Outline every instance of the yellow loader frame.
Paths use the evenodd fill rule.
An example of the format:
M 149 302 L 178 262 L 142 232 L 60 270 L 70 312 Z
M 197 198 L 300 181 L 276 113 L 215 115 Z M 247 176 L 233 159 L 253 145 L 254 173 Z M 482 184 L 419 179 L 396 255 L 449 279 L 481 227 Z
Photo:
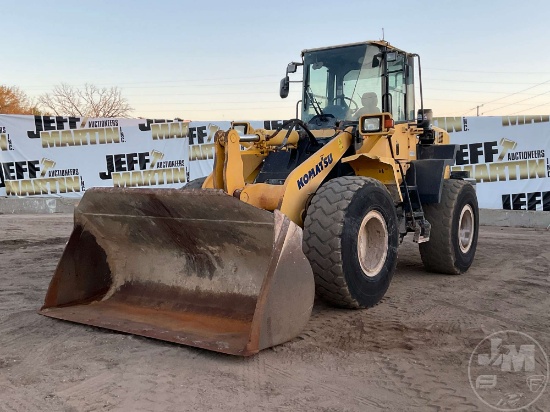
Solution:
M 260 170 L 262 163 L 269 153 L 276 150 L 291 150 L 297 147 L 299 135 L 294 129 L 288 134 L 286 130 L 277 131 L 261 129 L 255 129 L 248 123 L 233 122 L 230 130 L 217 132 L 215 136 L 215 158 L 213 171 L 206 179 L 202 188 L 220 189 L 244 202 L 265 210 L 272 211 L 278 209 L 295 223 L 302 226 L 309 199 L 312 197 L 338 162 L 350 164 L 357 176 L 371 177 L 386 185 L 396 204 L 403 201 L 403 194 L 400 188 L 411 161 L 416 159 L 418 136 L 424 131 L 412 123 L 394 124 L 390 112 L 363 116 L 359 119 L 359 126 L 375 119 L 381 126 L 376 132 L 366 131 L 363 127 L 359 127 L 359 135 L 362 141 L 355 155 L 344 156 L 353 143 L 353 128 L 349 127 L 342 131 L 335 131 L 336 136 L 291 172 L 283 185 L 277 185 L 262 183 L 253 183 Z M 449 134 L 441 128 L 434 128 L 436 144 L 450 144 Z M 310 131 L 317 138 L 331 137 L 327 132 L 334 131 L 325 129 Z M 450 170 L 448 166 L 445 171 L 445 178 L 449 178 Z M 240 135 L 238 129 L 245 131 Z

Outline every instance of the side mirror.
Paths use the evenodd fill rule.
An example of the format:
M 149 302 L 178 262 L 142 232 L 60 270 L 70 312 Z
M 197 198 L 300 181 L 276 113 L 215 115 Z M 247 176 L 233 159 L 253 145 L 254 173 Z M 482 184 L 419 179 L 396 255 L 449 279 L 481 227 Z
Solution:
M 287 74 L 280 82 L 280 96 L 281 98 L 285 98 L 288 97 L 289 91 L 289 86 L 290 82 L 289 77 Z
M 287 74 L 291 73 L 295 73 L 297 70 L 297 64 L 293 62 L 292 62 L 288 64 L 286 71 Z

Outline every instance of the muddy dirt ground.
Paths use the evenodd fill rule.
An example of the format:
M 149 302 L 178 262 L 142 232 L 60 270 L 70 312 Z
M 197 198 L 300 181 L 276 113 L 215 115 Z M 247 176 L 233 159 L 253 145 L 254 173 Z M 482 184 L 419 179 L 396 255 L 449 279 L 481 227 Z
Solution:
M 472 352 L 480 341 L 493 332 L 504 330 L 521 331 L 534 338 L 550 355 L 550 231 L 541 230 L 482 227 L 475 264 L 466 275 L 446 276 L 424 272 L 416 246 L 408 239 L 401 245 L 397 272 L 383 303 L 371 309 L 359 311 L 333 309 L 317 302 L 310 323 L 298 338 L 249 358 L 238 358 L 206 351 L 47 318 L 36 313 L 42 302 L 51 276 L 71 230 L 72 215 L 0 215 L 0 411 L 185 411 L 189 410 L 240 411 L 263 410 L 286 411 L 457 411 L 490 410 L 475 394 L 469 383 L 468 365 Z M 550 410 L 550 385 L 529 410 L 541 411 Z

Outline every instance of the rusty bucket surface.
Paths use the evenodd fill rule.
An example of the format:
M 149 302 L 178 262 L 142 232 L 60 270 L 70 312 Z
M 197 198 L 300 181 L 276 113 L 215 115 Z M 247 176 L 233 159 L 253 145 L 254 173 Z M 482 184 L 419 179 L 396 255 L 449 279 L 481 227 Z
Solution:
M 49 286 L 41 314 L 51 317 L 164 340 L 230 354 L 246 356 L 297 337 L 309 319 L 314 299 L 314 282 L 310 265 L 302 251 L 302 230 L 279 211 L 272 213 L 254 207 L 217 190 L 200 190 L 95 188 L 87 191 L 75 211 L 74 229 Z

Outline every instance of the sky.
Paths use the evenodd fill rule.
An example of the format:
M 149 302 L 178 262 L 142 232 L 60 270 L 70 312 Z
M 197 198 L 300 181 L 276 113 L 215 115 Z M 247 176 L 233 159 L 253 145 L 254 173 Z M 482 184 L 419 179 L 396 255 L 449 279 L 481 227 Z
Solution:
M 64 83 L 80 88 L 86 83 L 104 87 L 117 86 L 133 108 L 132 117 L 161 118 L 182 118 L 195 121 L 284 119 L 295 117 L 296 102 L 300 99 L 299 84 L 291 84 L 290 96 L 283 101 L 279 96 L 279 83 L 289 62 L 299 60 L 301 50 L 384 38 L 396 47 L 421 55 L 424 107 L 433 109 L 434 116 L 485 116 L 550 114 L 550 4 L 547 0 L 403 1 L 382 2 L 365 0 L 329 1 L 254 1 L 98 0 L 85 2 L 58 0 L 0 1 L 2 20 L 0 84 L 18 87 L 34 98 Z

